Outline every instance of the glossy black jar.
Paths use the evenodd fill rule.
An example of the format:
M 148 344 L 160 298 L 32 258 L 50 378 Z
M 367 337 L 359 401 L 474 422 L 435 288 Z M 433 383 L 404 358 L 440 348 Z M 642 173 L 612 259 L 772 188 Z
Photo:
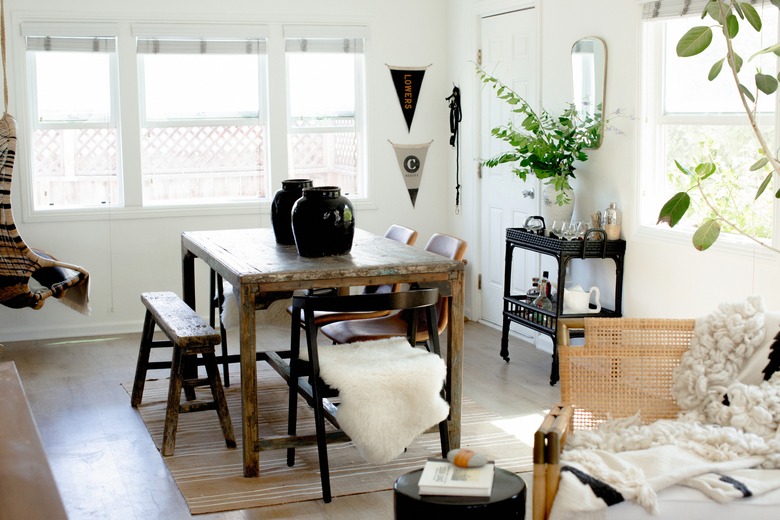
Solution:
M 351 250 L 355 228 L 355 223 L 353 207 L 348 198 L 342 195 L 339 187 L 335 186 L 305 188 L 303 191 L 303 196 L 295 202 L 292 212 L 292 227 L 298 254 L 305 257 L 316 257 L 348 254 Z
M 291 216 L 292 208 L 295 203 L 302 196 L 304 188 L 310 188 L 314 185 L 312 179 L 290 179 L 282 181 L 282 189 L 276 192 L 271 204 L 271 221 L 277 243 L 287 245 L 294 245 L 295 241 L 291 224 Z

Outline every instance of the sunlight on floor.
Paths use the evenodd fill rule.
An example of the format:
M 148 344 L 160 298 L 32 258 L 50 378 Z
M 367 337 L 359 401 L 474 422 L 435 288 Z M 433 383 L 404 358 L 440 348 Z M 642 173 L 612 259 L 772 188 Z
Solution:
M 513 436 L 529 446 L 533 446 L 534 434 L 543 420 L 547 410 L 540 414 L 532 414 L 493 421 L 492 424 Z

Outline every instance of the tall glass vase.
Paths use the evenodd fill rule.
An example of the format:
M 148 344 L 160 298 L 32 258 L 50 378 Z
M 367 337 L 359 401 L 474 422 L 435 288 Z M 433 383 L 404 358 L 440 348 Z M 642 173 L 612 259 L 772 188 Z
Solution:
M 558 193 L 554 186 L 550 184 L 545 184 L 542 189 L 541 212 L 547 226 L 551 226 L 554 221 L 571 221 L 573 215 L 575 199 L 574 191 L 570 189 L 564 190 L 571 202 L 562 206 L 557 203 L 557 197 Z

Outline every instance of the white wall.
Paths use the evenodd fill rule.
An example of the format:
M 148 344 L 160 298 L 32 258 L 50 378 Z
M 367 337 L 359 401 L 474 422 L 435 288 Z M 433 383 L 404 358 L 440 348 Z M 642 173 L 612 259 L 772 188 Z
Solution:
M 7 20 L 32 14 L 45 16 L 49 21 L 95 16 L 108 20 L 166 21 L 181 16 L 191 19 L 203 18 L 234 23 L 283 24 L 366 24 L 369 28 L 369 59 L 367 75 L 369 116 L 369 167 L 372 185 L 372 203 L 356 205 L 357 226 L 380 234 L 393 222 L 418 229 L 420 248 L 434 232 L 447 232 L 447 199 L 448 109 L 445 98 L 451 90 L 446 62 L 445 0 L 370 2 L 359 0 L 297 0 L 293 2 L 260 2 L 253 0 L 172 0 L 158 1 L 82 0 L 65 4 L 60 0 L 4 0 Z M 268 203 L 231 215 L 188 214 L 184 216 L 169 213 L 151 218 L 128 218 L 115 214 L 96 221 L 31 222 L 23 219 L 20 195 L 22 171 L 16 171 L 13 200 L 15 221 L 27 244 L 44 249 L 69 262 L 83 265 L 91 274 L 92 315 L 84 318 L 52 300 L 39 311 L 0 308 L 0 341 L 139 331 L 143 313 L 138 294 L 148 290 L 181 290 L 179 234 L 186 230 L 270 226 Z M 386 64 L 405 66 L 433 65 L 426 72 L 411 133 L 407 129 Z M 416 206 L 412 206 L 389 139 L 402 145 L 434 141 L 429 151 Z M 17 27 L 9 27 L 10 114 L 23 112 L 13 88 L 21 67 L 14 60 L 23 44 Z M 207 286 L 205 269 L 200 277 Z M 199 295 L 201 305 L 206 295 Z

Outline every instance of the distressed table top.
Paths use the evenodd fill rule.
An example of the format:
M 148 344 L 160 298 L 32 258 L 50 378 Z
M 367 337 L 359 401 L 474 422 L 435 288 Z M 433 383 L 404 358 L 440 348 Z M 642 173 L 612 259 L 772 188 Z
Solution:
M 186 232 L 182 234 L 182 245 L 213 268 L 232 284 L 272 285 L 277 289 L 316 286 L 318 281 L 335 281 L 337 285 L 370 283 L 360 279 L 370 279 L 376 277 L 397 276 L 401 282 L 407 276 L 425 273 L 440 273 L 445 280 L 450 272 L 463 269 L 462 263 L 361 230 L 356 231 L 351 254 L 327 257 L 309 258 L 299 256 L 295 246 L 280 245 L 275 242 L 273 231 L 269 228 Z

